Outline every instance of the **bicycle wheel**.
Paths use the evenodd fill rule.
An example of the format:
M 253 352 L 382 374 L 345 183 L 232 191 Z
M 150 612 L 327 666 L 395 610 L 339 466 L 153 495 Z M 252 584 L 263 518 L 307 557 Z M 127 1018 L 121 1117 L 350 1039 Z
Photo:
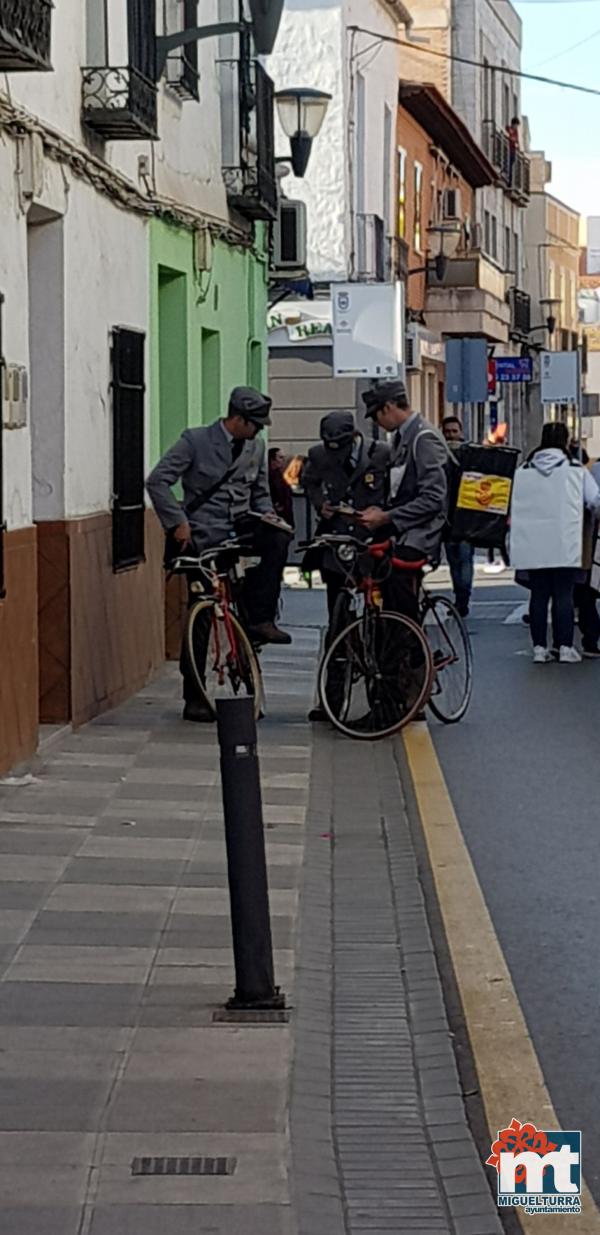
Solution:
M 429 706 L 436 717 L 445 724 L 457 723 L 464 717 L 471 700 L 473 684 L 473 659 L 470 639 L 463 621 L 453 603 L 442 595 L 426 599 L 423 617 L 423 626 L 433 654 L 434 678 Z
M 253 697 L 256 719 L 261 714 L 263 698 L 261 672 L 255 651 L 239 620 L 229 611 L 227 623 L 223 614 L 211 600 L 201 600 L 190 611 L 185 635 L 187 656 L 199 688 L 210 709 L 216 714 L 216 699 L 221 698 Z M 203 667 L 199 663 L 202 649 L 205 649 Z
M 433 664 L 429 645 L 419 626 L 410 619 L 397 614 L 377 611 L 367 613 L 349 625 L 332 643 L 322 663 L 319 676 L 319 689 L 322 706 L 334 726 L 345 735 L 360 740 L 378 740 L 393 734 L 414 718 L 424 704 L 430 691 L 433 678 Z

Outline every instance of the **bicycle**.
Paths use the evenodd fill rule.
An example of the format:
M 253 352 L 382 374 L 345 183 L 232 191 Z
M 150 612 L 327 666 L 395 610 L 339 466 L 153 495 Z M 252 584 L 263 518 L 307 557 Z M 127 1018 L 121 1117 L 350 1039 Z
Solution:
M 249 552 L 238 539 L 206 550 L 194 557 L 182 555 L 173 561 L 169 572 L 188 575 L 190 593 L 197 597 L 189 608 L 183 642 L 184 652 L 200 692 L 212 714 L 216 717 L 216 698 L 250 696 L 254 699 L 255 716 L 258 720 L 262 712 L 263 700 L 262 676 L 256 648 L 244 628 L 240 600 L 240 584 L 251 556 L 244 563 L 244 558 Z M 206 648 L 204 664 L 198 663 L 203 648 Z
M 332 617 L 330 638 L 319 672 L 319 696 L 326 715 L 341 733 L 360 740 L 378 740 L 396 733 L 418 715 L 427 703 L 443 723 L 456 723 L 467 711 L 472 691 L 472 655 L 468 634 L 453 604 L 445 598 L 422 591 L 418 621 L 383 609 L 381 584 L 391 569 L 411 570 L 416 586 L 426 562 L 406 563 L 393 554 L 391 543 L 367 544 L 352 537 L 322 535 L 311 546 L 332 549 L 346 578 Z

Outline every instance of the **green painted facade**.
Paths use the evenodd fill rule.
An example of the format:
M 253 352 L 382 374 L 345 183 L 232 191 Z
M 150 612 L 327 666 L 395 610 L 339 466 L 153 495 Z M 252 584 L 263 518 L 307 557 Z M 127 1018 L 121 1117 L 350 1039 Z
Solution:
M 186 427 L 209 423 L 224 412 L 229 392 L 235 385 L 246 384 L 265 388 L 267 375 L 266 317 L 267 313 L 267 256 L 263 229 L 258 227 L 254 251 L 238 249 L 216 240 L 213 245 L 211 272 L 198 272 L 195 267 L 194 237 L 191 232 L 156 220 L 150 224 L 150 276 L 151 298 L 150 402 L 151 410 L 150 443 L 152 464 L 169 447 Z

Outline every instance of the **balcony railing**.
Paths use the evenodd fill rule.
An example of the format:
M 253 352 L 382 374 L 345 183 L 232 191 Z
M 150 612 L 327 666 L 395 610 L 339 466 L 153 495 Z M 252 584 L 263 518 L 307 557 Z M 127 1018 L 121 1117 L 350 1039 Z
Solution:
M 48 70 L 52 68 L 50 57 L 51 51 L 51 16 L 53 5 L 52 0 L 0 0 L 0 71 L 17 71 Z
M 133 66 L 121 67 L 96 66 L 83 68 L 83 117 L 85 124 L 107 140 L 134 140 L 142 138 L 157 139 L 157 86 Z
M 377 214 L 358 213 L 357 218 L 357 236 L 356 273 L 358 280 L 384 282 L 386 277 L 386 242 L 384 222 Z
M 511 335 L 517 336 L 524 339 L 528 337 L 531 331 L 531 300 L 528 294 L 513 286 L 509 291 L 508 296 L 511 313 Z
M 221 61 L 222 103 L 224 134 L 224 157 L 230 159 L 222 167 L 230 204 L 248 219 L 273 221 L 277 216 L 278 196 L 275 168 L 274 107 L 274 84 L 258 61 L 243 58 L 239 61 Z
M 492 121 L 486 121 L 484 126 L 485 138 L 485 152 L 499 175 L 503 188 L 519 205 L 527 205 L 530 198 L 530 161 L 519 149 L 512 149 L 508 134 Z

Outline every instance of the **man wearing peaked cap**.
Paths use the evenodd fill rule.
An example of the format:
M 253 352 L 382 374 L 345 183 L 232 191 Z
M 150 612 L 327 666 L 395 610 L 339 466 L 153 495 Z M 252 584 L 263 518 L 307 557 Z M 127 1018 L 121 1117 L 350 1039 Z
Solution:
M 272 425 L 269 415 L 273 400 L 250 387 L 235 387 L 231 393 L 229 403 L 229 414 L 239 415 L 248 422 L 256 425 L 260 428 Z
M 399 378 L 379 384 L 363 396 L 366 407 L 365 416 L 373 418 L 380 428 L 391 435 L 391 461 L 389 498 L 385 505 L 374 505 L 363 512 L 360 518 L 363 527 L 379 539 L 393 536 L 403 559 L 410 562 L 439 560 L 448 507 L 448 468 L 455 465 L 442 435 L 418 413 L 411 408 L 405 385 Z M 416 619 L 418 612 L 418 599 L 408 571 L 394 571 L 386 582 L 384 591 L 385 605 Z
M 177 552 L 193 554 L 228 541 L 243 529 L 245 543 L 252 536 L 253 550 L 261 559 L 260 565 L 248 572 L 244 585 L 244 601 L 249 617 L 249 634 L 263 643 L 289 644 L 292 638 L 275 624 L 283 572 L 287 558 L 289 535 L 277 525 L 269 490 L 265 442 L 258 437 L 260 430 L 270 424 L 271 399 L 251 387 L 236 387 L 231 393 L 226 416 L 205 427 L 186 429 L 178 441 L 165 454 L 148 477 L 146 487 L 164 529 L 175 543 Z M 210 716 L 200 696 L 183 652 L 181 666 L 184 681 L 185 719 L 204 720 Z M 179 480 L 183 486 L 183 503 L 179 504 L 171 489 Z M 197 651 L 198 663 L 205 663 L 206 647 Z
M 354 414 L 349 410 L 332 411 L 321 420 L 320 429 L 321 442 L 310 449 L 302 475 L 303 487 L 319 517 L 317 533 L 344 534 L 364 539 L 369 535 L 359 522 L 359 513 L 367 507 L 385 502 L 389 461 L 389 448 L 385 442 L 368 441 L 356 430 Z M 321 551 L 318 567 L 326 587 L 329 616 L 331 621 L 336 600 L 344 585 L 345 575 L 339 561 L 331 550 Z M 320 708 L 314 708 L 309 717 L 314 720 L 326 719 Z M 338 513 L 341 505 L 347 508 L 347 514 Z

